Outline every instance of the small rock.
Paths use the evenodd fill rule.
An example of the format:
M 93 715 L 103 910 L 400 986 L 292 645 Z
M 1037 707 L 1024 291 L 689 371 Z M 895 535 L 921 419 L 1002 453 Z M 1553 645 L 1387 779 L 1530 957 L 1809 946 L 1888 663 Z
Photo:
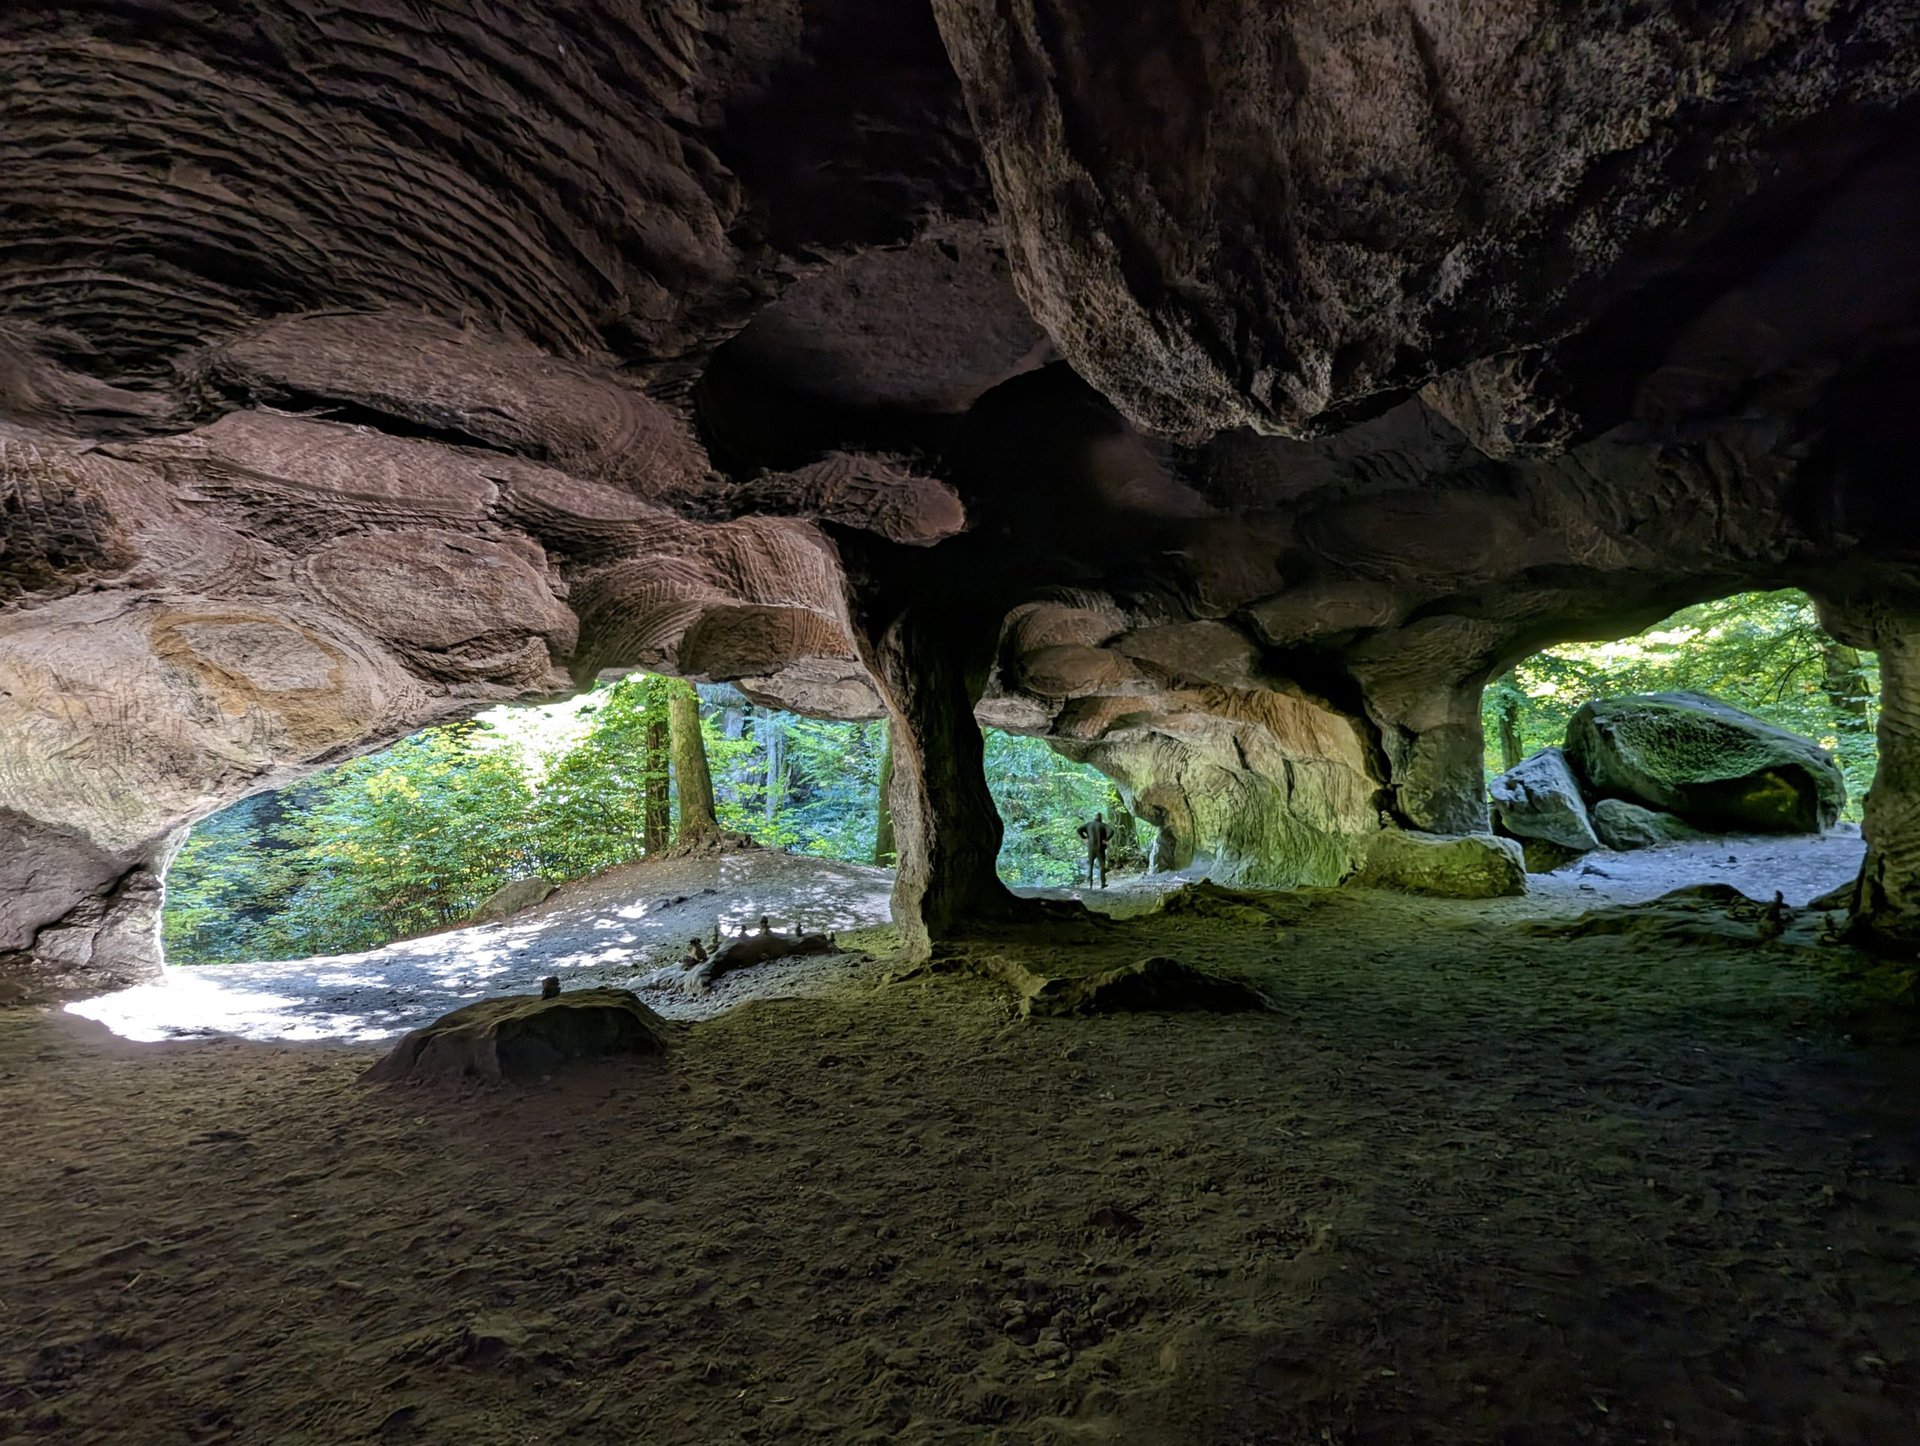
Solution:
M 1126 1238 L 1138 1235 L 1144 1227 L 1139 1217 L 1119 1204 L 1108 1202 L 1094 1207 L 1088 1214 L 1087 1222 L 1090 1226 L 1116 1236 Z
M 550 999 L 518 995 L 482 1000 L 456 1010 L 402 1038 L 388 1055 L 360 1076 L 369 1081 L 434 1078 L 537 1079 L 551 1074 L 557 1066 L 578 1059 L 659 1053 L 668 1046 L 668 1024 L 625 989 L 598 988 L 580 990 Z

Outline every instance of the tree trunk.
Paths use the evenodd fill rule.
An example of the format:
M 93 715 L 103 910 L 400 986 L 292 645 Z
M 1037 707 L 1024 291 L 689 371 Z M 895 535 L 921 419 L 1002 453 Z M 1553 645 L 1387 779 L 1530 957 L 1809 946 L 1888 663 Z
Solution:
M 713 784 L 702 732 L 698 697 L 691 683 L 675 679 L 667 684 L 669 723 L 674 776 L 677 783 L 680 809 L 679 837 L 682 844 L 703 838 L 717 832 Z
M 669 844 L 671 819 L 669 778 L 670 756 L 670 730 L 665 693 L 665 680 L 653 677 L 646 685 L 648 691 L 644 707 L 643 758 L 644 781 L 643 837 L 645 852 L 654 854 L 664 850 Z
M 740 803 L 742 762 L 739 751 L 729 754 L 725 770 L 716 787 L 716 792 L 719 799 L 736 805 Z M 744 739 L 748 716 L 748 709 L 736 706 L 727 706 L 721 711 L 721 736 L 730 742 Z
M 778 714 L 763 712 L 760 716 L 760 728 L 764 737 L 766 758 L 764 798 L 764 815 L 769 823 L 774 821 L 781 806 L 786 802 L 787 790 L 786 733 L 784 722 Z
M 891 724 L 883 720 L 882 725 L 884 740 L 877 795 L 876 832 L 873 860 L 875 865 L 892 867 L 897 861 L 897 851 L 891 795 L 894 778 L 894 756 Z
M 1499 741 L 1503 771 L 1510 770 L 1519 765 L 1524 757 L 1518 723 L 1519 706 L 1516 698 L 1509 694 L 1501 697 L 1497 706 Z

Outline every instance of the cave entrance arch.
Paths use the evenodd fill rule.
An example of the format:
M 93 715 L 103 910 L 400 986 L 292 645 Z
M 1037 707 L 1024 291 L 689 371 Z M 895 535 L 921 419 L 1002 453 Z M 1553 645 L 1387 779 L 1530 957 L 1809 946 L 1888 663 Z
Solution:
M 1142 872 L 1147 865 L 1135 819 L 1117 781 L 1091 764 L 1074 759 L 1042 739 L 989 727 L 982 728 L 988 784 L 1004 829 L 997 870 L 1003 881 L 1014 888 L 1075 888 L 1084 884 L 1085 846 L 1075 831 L 1099 811 L 1115 833 L 1108 851 L 1109 879 Z
M 465 721 L 423 729 L 382 750 L 253 797 L 201 821 L 167 867 L 166 962 L 158 981 L 83 1002 L 78 1009 L 138 1039 L 211 1031 L 267 1038 L 381 1039 L 486 993 L 529 992 L 550 972 L 579 984 L 633 986 L 656 967 L 677 962 L 691 936 L 753 927 L 766 914 L 778 928 L 820 933 L 886 921 L 891 878 L 869 866 L 807 865 L 778 851 L 729 847 L 748 824 L 767 842 L 802 845 L 825 860 L 867 859 L 885 728 L 877 721 L 827 724 L 753 704 L 735 689 L 632 674 L 556 704 L 502 705 Z M 654 714 L 697 699 L 722 838 L 688 828 L 682 760 L 647 757 Z M 825 830 L 837 789 L 853 819 L 854 855 Z M 648 857 L 654 784 L 666 834 Z
M 1779 891 L 1796 906 L 1845 888 L 1857 877 L 1864 848 L 1859 825 L 1878 761 L 1879 663 L 1874 652 L 1849 645 L 1827 630 L 1807 593 L 1789 589 L 1735 594 L 1685 607 L 1628 638 L 1557 643 L 1526 657 L 1491 680 L 1482 694 L 1482 720 L 1495 830 L 1520 839 L 1538 888 L 1567 885 L 1602 896 L 1645 897 L 1687 884 L 1725 881 L 1762 900 Z M 1667 788 L 1660 779 L 1628 777 L 1632 729 L 1688 729 L 1690 715 L 1623 703 L 1620 699 L 1681 693 L 1703 695 L 1819 747 L 1845 797 L 1840 802 L 1788 757 L 1782 764 L 1808 797 L 1791 810 L 1711 800 L 1705 783 Z M 1703 774 L 1749 767 L 1730 758 L 1701 760 Z M 1764 755 L 1772 744 L 1758 738 L 1742 746 Z M 1735 734 L 1717 730 L 1718 746 L 1734 747 Z M 1807 761 L 1813 775 L 1822 773 L 1818 753 Z

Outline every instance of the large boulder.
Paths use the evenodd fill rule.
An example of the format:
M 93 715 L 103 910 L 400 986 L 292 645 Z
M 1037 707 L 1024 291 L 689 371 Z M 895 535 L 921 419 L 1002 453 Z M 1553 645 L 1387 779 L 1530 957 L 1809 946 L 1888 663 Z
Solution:
M 1561 748 L 1549 746 L 1492 780 L 1489 791 L 1496 822 L 1508 833 L 1522 840 L 1537 839 L 1580 853 L 1600 847 L 1579 783 Z
M 1525 894 L 1526 890 L 1523 852 L 1517 841 L 1484 833 L 1451 837 L 1388 829 L 1373 837 L 1361 868 L 1350 881 L 1355 884 L 1441 897 L 1486 898 Z
M 617 1056 L 658 1054 L 667 1047 L 670 1026 L 627 989 L 593 988 L 550 996 L 509 996 L 482 1000 L 456 1010 L 400 1039 L 391 1052 L 362 1075 L 368 1081 L 475 1079 L 489 1081 L 538 1079 L 573 1061 Z
M 542 877 L 535 876 L 510 882 L 494 892 L 476 908 L 471 916 L 471 922 L 480 923 L 502 920 L 525 909 L 541 903 L 555 891 L 556 885 Z
M 1715 699 L 1700 694 L 1677 692 L 1598 700 L 1581 707 L 1568 726 L 1566 757 L 1594 793 L 1619 797 L 1676 815 L 1708 831 L 1819 832 L 1836 823 L 1845 801 L 1844 779 L 1832 759 L 1815 743 Z
M 1623 852 L 1669 843 L 1690 841 L 1705 837 L 1702 833 L 1675 815 L 1648 809 L 1621 799 L 1603 799 L 1594 806 L 1592 816 L 1596 832 L 1607 848 Z

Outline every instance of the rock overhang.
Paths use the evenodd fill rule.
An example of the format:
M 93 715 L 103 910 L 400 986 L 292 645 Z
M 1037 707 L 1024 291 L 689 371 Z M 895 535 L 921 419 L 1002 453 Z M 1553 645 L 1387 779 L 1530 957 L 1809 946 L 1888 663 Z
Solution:
M 1892 7 L 1755 4 L 1713 23 L 1655 5 L 1639 27 L 1521 4 L 1437 6 L 1415 21 L 1356 0 L 1310 15 L 1155 3 L 1112 30 L 1092 8 L 936 0 L 926 9 L 814 0 L 749 13 L 680 0 L 637 17 L 601 0 L 555 15 L 434 6 L 424 28 L 363 0 L 319 23 L 304 0 L 212 16 L 27 6 L 0 24 L 0 148 L 21 199 L 0 223 L 0 793 L 14 850 L 56 830 L 113 862 L 69 871 L 90 904 L 157 862 L 178 825 L 246 791 L 503 697 L 545 695 L 632 666 L 738 682 L 754 699 L 837 717 L 908 716 L 888 639 L 907 623 L 930 630 L 980 720 L 1047 737 L 1112 771 L 1140 810 L 1231 876 L 1320 881 L 1349 867 L 1383 819 L 1420 830 L 1481 827 L 1476 693 L 1487 675 L 1552 638 L 1630 630 L 1682 603 L 1758 585 L 1802 584 L 1876 638 L 1913 605 L 1920 523 L 1889 498 L 1886 468 L 1918 441 L 1911 349 L 1920 298 L 1900 277 L 1914 196 L 1920 22 Z M 18 888 L 7 937 L 81 925 Z

